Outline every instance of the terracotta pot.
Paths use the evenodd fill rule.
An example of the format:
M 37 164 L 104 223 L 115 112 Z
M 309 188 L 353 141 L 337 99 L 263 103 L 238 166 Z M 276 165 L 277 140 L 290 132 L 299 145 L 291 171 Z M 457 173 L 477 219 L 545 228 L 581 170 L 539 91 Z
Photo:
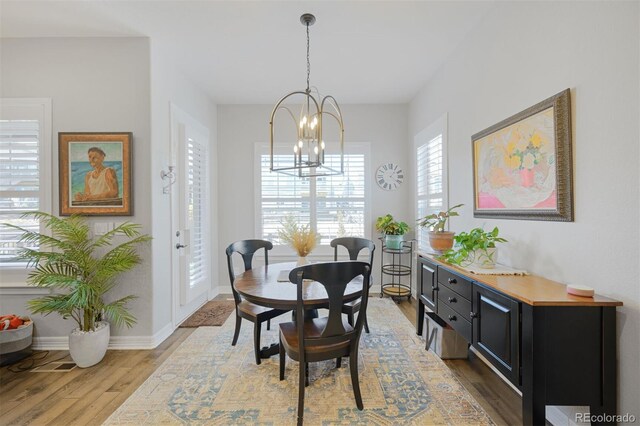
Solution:
M 432 248 L 435 252 L 441 253 L 450 249 L 453 247 L 453 238 L 455 234 L 454 232 L 447 232 L 449 231 L 439 232 L 429 231 L 429 241 Z

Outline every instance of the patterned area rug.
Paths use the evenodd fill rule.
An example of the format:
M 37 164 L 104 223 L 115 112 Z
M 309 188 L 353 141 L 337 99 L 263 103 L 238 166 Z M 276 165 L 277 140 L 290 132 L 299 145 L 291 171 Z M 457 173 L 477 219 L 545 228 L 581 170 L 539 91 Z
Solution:
M 363 333 L 360 344 L 359 359 L 360 385 L 365 409 L 361 412 L 356 407 L 350 380 L 348 360 L 342 362 L 342 368 L 335 369 L 335 360 L 310 364 L 310 384 L 305 393 L 305 425 L 336 424 L 390 425 L 463 424 L 493 424 L 493 422 L 442 361 L 432 351 L 425 351 L 423 342 L 408 321 L 390 299 L 370 298 L 368 313 L 371 334 Z M 194 331 L 134 394 L 112 414 L 105 424 L 199 424 L 204 425 L 253 424 L 284 425 L 295 424 L 298 389 L 298 363 L 287 358 L 285 381 L 279 381 L 278 357 L 274 356 L 258 365 L 254 361 L 251 323 L 244 322 L 238 344 L 231 347 L 235 318 L 229 318 L 222 327 L 201 327 Z M 272 325 L 270 332 L 263 325 L 262 344 L 277 342 L 277 326 Z M 290 316 L 285 314 L 272 322 L 289 320 Z
M 180 327 L 185 327 L 187 328 L 205 326 L 222 326 L 229 316 L 235 309 L 235 302 L 233 301 L 219 300 L 221 301 L 209 301 L 180 325 Z

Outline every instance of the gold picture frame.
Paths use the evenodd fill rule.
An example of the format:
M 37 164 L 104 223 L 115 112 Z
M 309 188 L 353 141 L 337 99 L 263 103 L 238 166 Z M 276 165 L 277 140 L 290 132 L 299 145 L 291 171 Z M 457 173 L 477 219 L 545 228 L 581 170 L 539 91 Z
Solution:
M 573 221 L 573 191 L 570 90 L 567 89 L 472 136 L 474 200 L 474 217 L 512 219 L 556 221 Z
M 58 136 L 59 150 L 59 175 L 60 215 L 65 216 L 73 214 L 100 216 L 129 216 L 133 214 L 131 188 L 132 132 L 95 133 L 91 132 L 60 132 Z

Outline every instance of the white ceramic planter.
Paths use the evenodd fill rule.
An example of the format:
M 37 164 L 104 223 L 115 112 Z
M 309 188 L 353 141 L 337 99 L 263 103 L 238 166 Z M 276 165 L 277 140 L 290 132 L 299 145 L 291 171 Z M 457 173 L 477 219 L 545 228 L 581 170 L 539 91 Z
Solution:
M 110 327 L 108 322 L 98 322 L 96 325 L 96 330 L 91 332 L 83 332 L 76 328 L 69 336 L 69 348 L 70 354 L 73 360 L 79 367 L 84 368 L 92 366 L 100 362 L 106 354 L 110 337 Z
M 482 268 L 487 269 L 491 269 L 495 268 L 497 257 L 497 248 L 489 248 L 485 250 L 476 250 L 474 254 L 474 264 Z

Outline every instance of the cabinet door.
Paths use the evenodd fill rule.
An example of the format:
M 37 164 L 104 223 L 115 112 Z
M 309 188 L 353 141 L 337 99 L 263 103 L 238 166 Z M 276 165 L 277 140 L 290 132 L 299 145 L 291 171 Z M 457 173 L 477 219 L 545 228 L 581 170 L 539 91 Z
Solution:
M 478 284 L 474 282 L 472 307 L 473 327 L 472 344 L 478 350 L 503 374 L 514 384 L 520 385 L 519 363 L 520 313 L 520 306 L 518 302 L 503 295 Z
M 419 257 L 419 263 L 418 261 L 419 268 L 418 275 L 420 294 L 420 298 L 425 305 L 434 312 L 437 312 L 437 292 L 438 290 L 437 286 L 436 271 L 437 270 L 436 265 L 430 262 L 426 258 Z

